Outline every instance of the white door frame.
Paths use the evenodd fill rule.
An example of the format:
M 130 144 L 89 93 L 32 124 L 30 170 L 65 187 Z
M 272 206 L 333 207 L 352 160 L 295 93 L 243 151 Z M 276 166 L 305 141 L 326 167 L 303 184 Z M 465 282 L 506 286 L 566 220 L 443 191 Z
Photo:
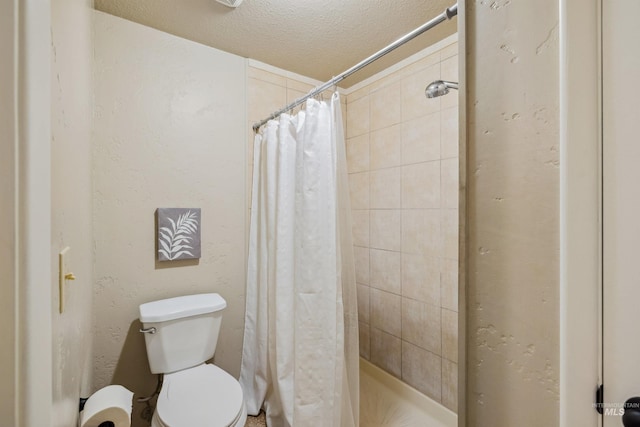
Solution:
M 560 427 L 596 427 L 601 421 L 593 406 L 596 388 L 601 379 L 601 160 L 601 53 L 601 31 L 600 26 L 601 0 L 560 0 L 560 90 L 561 226 L 560 248 L 561 266 L 560 309 Z
M 13 69 L 2 77 L 6 89 L 0 93 L 3 112 L 10 115 L 12 124 L 0 136 L 4 153 L 10 153 L 11 157 L 2 159 L 10 171 L 6 178 L 10 183 L 2 193 L 2 223 L 8 227 L 3 233 L 11 234 L 11 238 L 3 239 L 1 250 L 5 259 L 2 278 L 3 294 L 3 318 L 11 325 L 3 330 L 3 356 L 13 352 L 7 359 L 11 365 L 13 375 L 2 379 L 0 393 L 11 393 L 11 402 L 2 407 L 3 419 L 21 427 L 50 426 L 52 401 L 51 256 L 50 151 L 51 147 L 50 58 L 50 0 L 12 0 L 0 3 L 0 11 L 6 24 L 0 32 L 4 38 L 0 56 L 5 70 Z

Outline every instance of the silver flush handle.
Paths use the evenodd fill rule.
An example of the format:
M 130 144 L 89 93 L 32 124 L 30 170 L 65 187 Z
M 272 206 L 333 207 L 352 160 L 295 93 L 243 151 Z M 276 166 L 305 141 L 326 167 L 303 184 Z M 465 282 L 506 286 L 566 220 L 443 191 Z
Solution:
M 148 328 L 140 329 L 139 332 L 143 333 L 154 334 L 156 333 L 156 329 L 155 327 L 152 327 Z

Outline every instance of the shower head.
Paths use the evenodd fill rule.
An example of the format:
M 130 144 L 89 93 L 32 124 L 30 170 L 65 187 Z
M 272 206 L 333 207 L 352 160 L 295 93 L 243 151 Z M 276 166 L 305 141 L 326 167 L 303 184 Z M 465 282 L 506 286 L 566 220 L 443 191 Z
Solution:
M 449 92 L 450 89 L 454 89 L 458 90 L 458 82 L 453 82 L 440 80 L 436 80 L 427 86 L 425 90 L 425 95 L 429 98 L 433 98 L 445 95 Z

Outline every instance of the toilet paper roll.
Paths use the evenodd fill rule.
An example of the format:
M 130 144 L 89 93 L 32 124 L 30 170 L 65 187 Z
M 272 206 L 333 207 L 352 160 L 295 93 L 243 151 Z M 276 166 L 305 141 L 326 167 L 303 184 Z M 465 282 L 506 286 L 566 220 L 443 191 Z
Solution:
M 103 388 L 92 394 L 86 402 L 81 415 L 80 427 L 98 427 L 104 423 L 111 422 L 114 427 L 130 427 L 131 421 L 132 403 L 133 393 L 124 387 L 117 385 L 111 385 Z

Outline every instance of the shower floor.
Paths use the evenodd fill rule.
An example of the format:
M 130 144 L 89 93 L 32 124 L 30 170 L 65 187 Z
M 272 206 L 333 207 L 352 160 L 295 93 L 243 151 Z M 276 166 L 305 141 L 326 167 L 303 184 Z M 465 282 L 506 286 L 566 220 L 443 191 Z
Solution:
M 361 358 L 360 365 L 360 427 L 453 427 L 457 425 L 457 415 L 368 362 Z M 263 411 L 258 417 L 248 417 L 245 427 L 266 427 L 265 416 Z
M 360 358 L 360 427 L 457 427 L 457 418 L 456 414 L 367 361 Z

